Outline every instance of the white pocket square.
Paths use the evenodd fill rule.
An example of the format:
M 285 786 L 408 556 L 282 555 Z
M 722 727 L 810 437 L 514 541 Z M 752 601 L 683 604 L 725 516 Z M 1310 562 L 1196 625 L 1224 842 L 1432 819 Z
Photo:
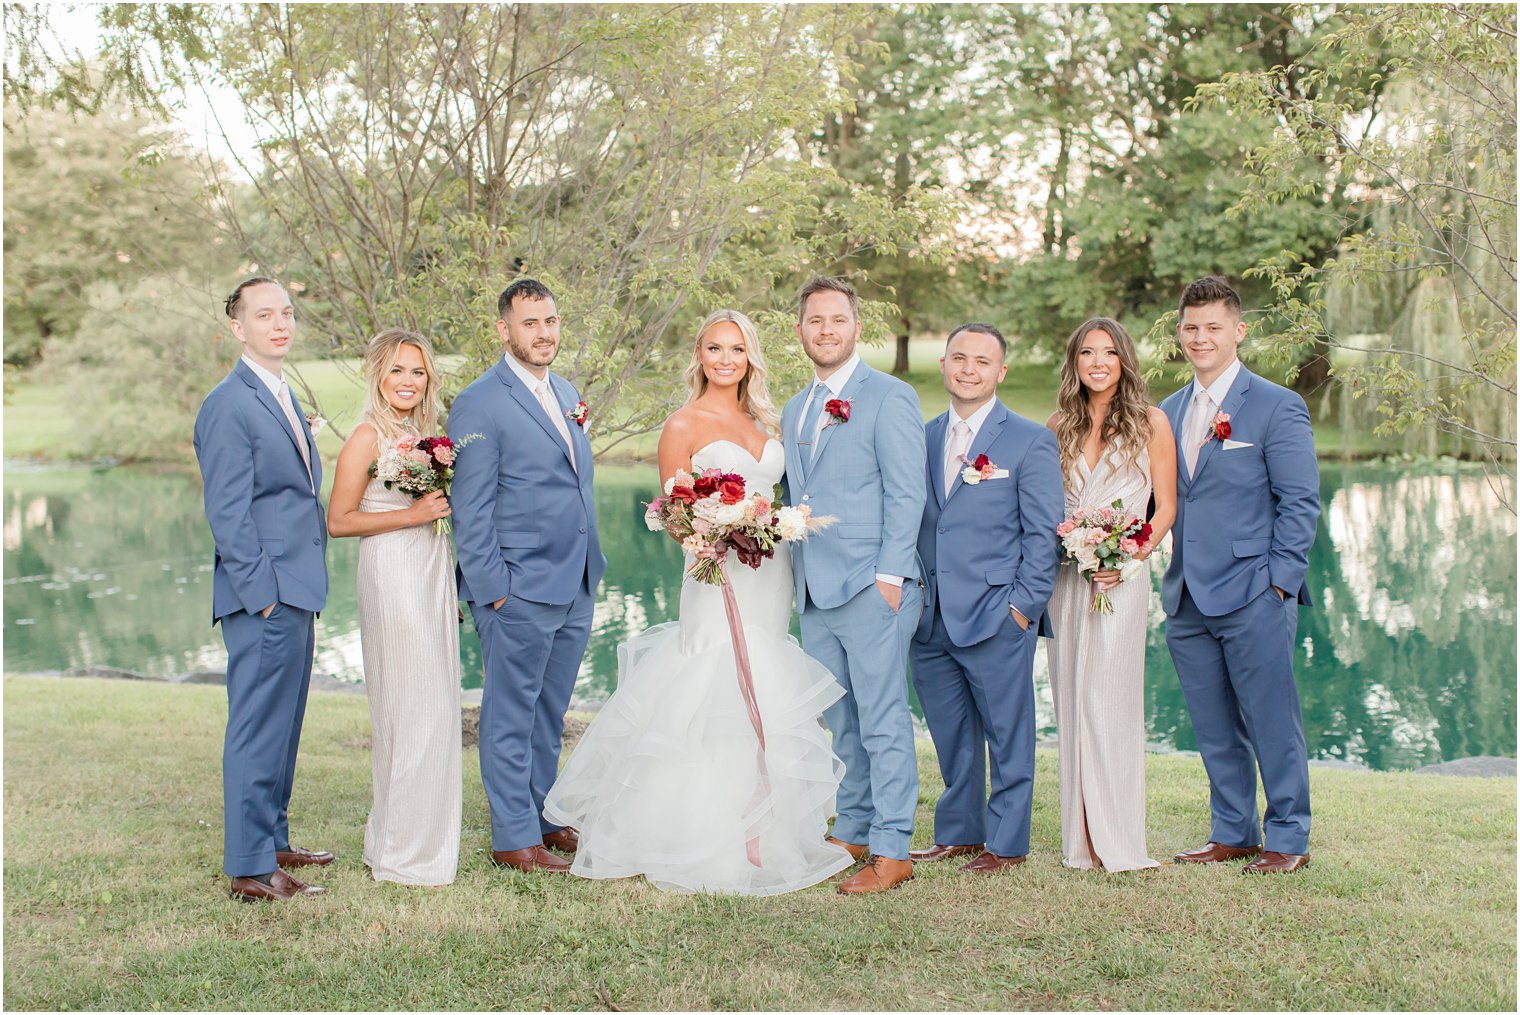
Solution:
M 1009 478 L 1010 473 L 1008 469 L 996 469 L 991 472 L 991 475 L 985 478 L 992 479 L 1004 479 Z
M 1254 447 L 1253 443 L 1237 441 L 1226 438 L 1223 442 L 1223 450 L 1230 450 L 1244 448 Z

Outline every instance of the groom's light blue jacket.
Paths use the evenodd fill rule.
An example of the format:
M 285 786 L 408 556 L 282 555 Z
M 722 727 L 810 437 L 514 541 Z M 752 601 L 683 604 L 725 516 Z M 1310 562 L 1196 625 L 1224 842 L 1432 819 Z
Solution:
M 228 375 L 204 398 L 194 426 L 194 448 L 202 475 L 205 511 L 216 548 L 212 592 L 213 622 L 238 611 L 257 612 L 276 602 L 317 613 L 326 605 L 327 577 L 324 556 L 327 536 L 324 512 L 314 490 L 321 490 L 322 474 L 314 437 L 304 422 L 296 433 L 274 395 L 241 358 Z M 311 464 L 310 478 L 296 442 L 305 441 Z M 304 412 L 291 393 L 296 419 L 304 421 Z
M 449 434 L 455 439 L 481 434 L 459 452 L 450 497 L 457 552 L 459 597 L 463 601 L 488 604 L 511 595 L 547 605 L 570 605 L 583 587 L 594 591 L 607 566 L 600 548 L 594 507 L 592 447 L 581 426 L 567 419 L 566 424 L 574 445 L 574 466 L 565 442 L 535 396 L 502 359 L 458 394 L 449 413 Z M 548 375 L 558 404 L 568 409 L 581 400 L 578 392 L 567 380 L 552 372 Z
M 965 456 L 973 462 L 982 454 L 1008 476 L 967 484 L 959 475 L 946 495 L 944 483 L 945 444 L 949 412 L 934 418 L 927 427 L 926 501 L 918 537 L 919 554 L 928 573 L 925 607 L 916 640 L 927 641 L 933 628 L 933 611 L 937 600 L 950 639 L 958 646 L 972 646 L 991 637 L 1011 620 L 1010 605 L 1047 635 L 1052 633 L 1044 618 L 1059 564 L 1057 528 L 1062 519 L 1064 499 L 1057 444 L 1051 431 L 1008 410 L 996 400 Z
M 861 361 L 840 394 L 851 403 L 850 420 L 823 427 L 809 465 L 804 464 L 796 432 L 808 389 L 788 400 L 782 415 L 783 442 L 786 450 L 786 503 L 811 507 L 814 516 L 834 516 L 836 523 L 793 547 L 792 557 L 798 610 L 809 598 L 818 608 L 837 608 L 874 583 L 878 572 L 915 582 L 922 575 L 915 544 L 925 496 L 922 474 L 925 446 L 921 407 L 912 386 L 870 367 Z
M 1236 611 L 1275 585 L 1304 605 L 1313 605 L 1304 582 L 1320 509 L 1318 469 L 1308 411 L 1301 396 L 1242 368 L 1219 410 L 1230 416 L 1230 444 L 1210 439 L 1200 450 L 1194 475 L 1189 477 L 1182 443 L 1185 415 L 1195 387 L 1191 383 L 1161 402 L 1178 440 L 1178 496 L 1176 520 L 1172 529 L 1173 555 L 1162 582 L 1162 605 L 1168 616 L 1178 613 L 1183 585 L 1204 616 L 1218 617 Z

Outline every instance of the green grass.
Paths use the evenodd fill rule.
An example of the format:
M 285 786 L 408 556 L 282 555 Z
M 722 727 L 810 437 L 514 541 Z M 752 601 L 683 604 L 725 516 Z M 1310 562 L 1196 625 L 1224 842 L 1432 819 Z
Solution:
M 1510 1009 L 1516 1007 L 1515 779 L 1459 779 L 1314 769 L 1314 863 L 1297 877 L 1243 878 L 1237 864 L 1110 876 L 1061 868 L 1054 755 L 1039 754 L 1031 861 L 1010 873 L 986 879 L 958 873 L 952 864 L 922 865 L 915 881 L 881 897 L 846 899 L 826 885 L 770 900 L 664 895 L 641 881 L 601 882 L 499 871 L 486 861 L 487 816 L 473 749 L 465 753 L 464 853 L 457 883 L 441 890 L 373 883 L 359 859 L 369 795 L 366 703 L 344 694 L 311 697 L 291 818 L 300 844 L 336 849 L 341 859 L 312 879 L 333 889 L 329 897 L 253 907 L 229 902 L 219 873 L 221 838 L 219 759 L 226 698 L 219 688 L 12 677 L 5 681 L 5 1007 L 12 1009 L 597 1009 L 608 1003 L 629 1009 Z M 1159 859 L 1206 836 L 1206 782 L 1196 758 L 1148 758 L 1150 849 Z M 939 781 L 925 752 L 916 845 L 928 842 Z

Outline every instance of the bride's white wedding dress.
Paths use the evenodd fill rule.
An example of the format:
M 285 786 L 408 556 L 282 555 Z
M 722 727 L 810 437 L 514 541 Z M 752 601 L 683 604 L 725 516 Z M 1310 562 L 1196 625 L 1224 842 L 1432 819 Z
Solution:
M 757 570 L 741 564 L 730 554 L 726 567 L 740 609 L 766 746 L 762 776 L 756 734 L 740 691 L 721 587 L 687 580 L 683 583 L 679 621 L 654 626 L 619 646 L 619 684 L 574 751 L 547 798 L 544 811 L 549 821 L 577 828 L 581 837 L 572 872 L 593 879 L 643 875 L 659 889 L 770 896 L 813 885 L 852 865 L 848 853 L 823 841 L 843 768 L 818 717 L 844 692 L 828 670 L 805 654 L 788 633 L 794 588 L 789 551 L 783 543 Z M 716 468 L 743 475 L 750 492 L 769 492 L 783 474 L 783 445 L 770 439 L 757 462 L 743 447 L 725 440 L 708 444 L 692 457 L 693 470 Z

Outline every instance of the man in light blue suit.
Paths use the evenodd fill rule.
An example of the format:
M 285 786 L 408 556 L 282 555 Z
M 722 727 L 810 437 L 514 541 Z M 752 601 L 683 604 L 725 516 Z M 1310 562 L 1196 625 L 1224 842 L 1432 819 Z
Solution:
M 798 337 L 816 369 L 813 385 L 787 402 L 782 415 L 788 501 L 838 521 L 793 549 L 796 598 L 805 650 L 830 669 L 847 693 L 824 713 L 846 771 L 837 798 L 838 815 L 829 839 L 868 865 L 840 884 L 841 893 L 862 894 L 893 888 L 913 876 L 908 853 L 919 788 L 905 670 L 907 647 L 923 604 L 915 542 L 925 495 L 921 475 L 925 441 L 920 407 L 912 386 L 864 365 L 855 350 L 861 329 L 856 294 L 846 281 L 815 277 L 799 293 Z
M 456 438 L 479 434 L 458 456 L 451 495 L 458 564 L 459 599 L 469 603 L 482 648 L 485 671 L 480 721 L 480 766 L 490 808 L 493 862 L 525 871 L 568 871 L 571 864 L 544 847 L 573 852 L 578 844 L 576 832 L 544 821 L 542 804 L 557 774 L 564 717 L 589 637 L 596 588 L 607 566 L 598 540 L 593 495 L 593 461 L 579 394 L 568 381 L 549 370 L 560 345 L 560 320 L 552 293 L 538 281 L 520 278 L 499 297 L 497 329 L 504 346 L 503 359 L 459 393 L 450 411 L 449 430 Z
M 996 398 L 996 387 L 1006 374 L 1006 340 L 992 324 L 969 323 L 951 332 L 940 367 L 952 406 L 927 426 L 926 501 L 918 536 L 919 553 L 927 572 L 926 607 L 912 646 L 912 677 L 937 751 L 945 788 L 936 808 L 934 846 L 911 854 L 916 863 L 973 855 L 962 871 L 992 874 L 1024 862 L 1029 846 L 1035 755 L 1035 706 L 1032 674 L 1037 632 L 1044 624 L 1059 562 L 1057 530 L 1064 506 L 1058 449 L 1051 431 L 1012 412 Z M 991 755 L 992 795 L 986 793 L 986 758 Z
M 274 900 L 326 893 L 287 874 L 282 868 L 332 863 L 333 854 L 290 845 L 287 814 L 313 661 L 315 615 L 326 604 L 327 580 L 324 558 L 326 527 L 320 500 L 321 467 L 313 433 L 281 370 L 295 335 L 295 316 L 288 292 L 271 278 L 255 277 L 242 282 L 225 301 L 232 333 L 245 350 L 230 374 L 210 392 L 198 410 L 193 444 L 203 479 L 205 511 L 214 540 L 213 625 L 220 621 L 227 650 L 228 719 L 224 743 L 224 871 L 231 879 L 231 896 L 243 901 Z
M 1318 471 L 1309 417 L 1303 398 L 1244 369 L 1236 352 L 1245 331 L 1239 297 L 1222 278 L 1208 277 L 1191 283 L 1181 294 L 1178 331 L 1182 350 L 1195 369 L 1195 380 L 1160 404 L 1178 437 L 1178 493 L 1172 560 L 1162 580 L 1167 639 L 1211 786 L 1211 842 L 1176 855 L 1178 861 L 1210 863 L 1261 854 L 1243 868 L 1249 873 L 1289 873 L 1307 866 L 1310 811 L 1306 745 L 1293 667 L 1298 605 L 1312 605 L 1304 581 L 1320 508 Z M 1259 765 L 1267 803 L 1264 836 L 1257 810 L 1256 770 Z

